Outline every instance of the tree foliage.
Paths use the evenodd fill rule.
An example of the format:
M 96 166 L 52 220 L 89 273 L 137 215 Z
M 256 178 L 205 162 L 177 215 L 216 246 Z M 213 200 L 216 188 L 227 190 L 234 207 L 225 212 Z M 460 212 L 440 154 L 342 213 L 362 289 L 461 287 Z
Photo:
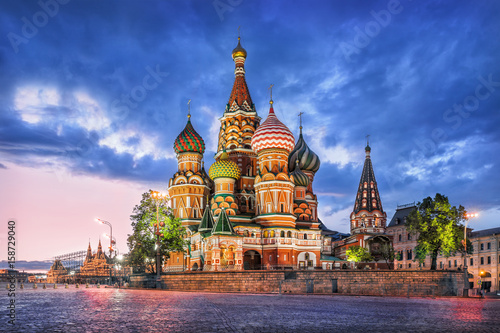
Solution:
M 356 264 L 359 262 L 369 261 L 373 260 L 372 256 L 366 248 L 356 245 L 348 248 L 346 252 L 347 258 L 347 260 L 355 263 Z
M 438 266 L 436 261 L 438 254 L 448 257 L 463 249 L 462 242 L 464 229 L 463 222 L 466 218 L 466 212 L 463 206 L 456 207 L 451 206 L 446 196 L 436 193 L 435 198 L 427 197 L 417 204 L 417 209 L 411 212 L 408 217 L 406 225 L 407 229 L 412 233 L 418 235 L 415 259 L 422 262 L 428 254 L 432 258 L 431 270 L 435 270 Z
M 394 260 L 396 259 L 396 254 L 393 247 L 391 243 L 387 242 L 386 243 L 382 243 L 380 249 L 380 254 L 381 256 L 384 260 L 389 268 L 390 269 L 392 269 L 394 264 Z
M 129 254 L 127 258 L 127 263 L 133 267 L 136 272 L 155 272 L 156 254 L 155 246 L 157 237 L 155 233 L 156 230 L 157 216 L 160 223 L 160 251 L 161 257 L 169 257 L 170 252 L 184 251 L 187 244 L 185 240 L 186 230 L 181 224 L 180 220 L 174 217 L 172 209 L 167 204 L 167 199 L 153 199 L 152 196 L 153 191 L 149 190 L 148 192 L 143 193 L 141 202 L 133 208 L 133 213 L 130 217 L 132 222 L 133 233 L 128 235 L 127 241 L 129 249 Z

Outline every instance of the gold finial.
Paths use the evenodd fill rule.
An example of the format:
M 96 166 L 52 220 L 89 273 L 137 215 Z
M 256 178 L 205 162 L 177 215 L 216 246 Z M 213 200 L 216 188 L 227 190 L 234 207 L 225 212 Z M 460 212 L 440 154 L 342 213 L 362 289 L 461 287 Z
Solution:
M 272 95 L 272 89 L 274 85 L 275 84 L 271 84 L 269 88 L 268 88 L 270 91 L 270 102 L 271 106 L 273 104 Z
M 187 104 L 188 106 L 188 119 L 189 121 L 191 117 L 190 112 L 190 104 L 191 100 L 190 98 Z
M 299 117 L 300 127 L 299 125 L 300 133 L 302 133 L 302 127 L 303 129 L 302 124 L 302 115 L 305 113 L 303 112 L 299 112 L 298 117 Z
M 239 26 L 238 29 L 238 40 L 240 40 L 240 30 L 241 26 Z

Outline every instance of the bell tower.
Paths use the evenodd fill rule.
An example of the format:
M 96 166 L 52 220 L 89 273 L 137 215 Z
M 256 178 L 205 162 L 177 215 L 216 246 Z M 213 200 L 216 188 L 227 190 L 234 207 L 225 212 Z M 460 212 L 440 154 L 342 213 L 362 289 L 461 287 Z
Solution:
M 350 216 L 351 224 L 351 234 L 368 233 L 385 233 L 387 215 L 383 210 L 370 156 L 371 152 L 371 148 L 367 140 L 367 145 L 365 148 L 365 160 L 360 182 L 358 188 L 353 211 Z

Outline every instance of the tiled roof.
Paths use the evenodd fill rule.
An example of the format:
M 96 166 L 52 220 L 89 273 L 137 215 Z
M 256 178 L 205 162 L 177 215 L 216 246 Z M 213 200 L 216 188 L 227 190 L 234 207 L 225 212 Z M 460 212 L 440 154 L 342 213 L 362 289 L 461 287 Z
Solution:
M 416 209 L 416 206 L 409 206 L 411 207 L 406 207 L 399 209 L 397 209 L 388 226 L 389 227 L 400 225 L 404 225 L 406 221 L 406 217 L 410 214 L 410 212 Z
M 492 235 L 500 234 L 500 227 L 496 227 L 498 228 L 484 229 L 486 230 L 480 230 L 472 232 L 470 237 L 473 238 L 477 238 Z
M 209 175 L 212 180 L 214 180 L 217 178 L 228 178 L 239 179 L 241 173 L 239 168 L 237 164 L 229 159 L 227 153 L 224 151 L 219 160 L 212 164 L 212 165 L 209 169 Z
M 183 131 L 179 134 L 174 143 L 174 149 L 176 153 L 189 152 L 197 152 L 203 154 L 205 150 L 205 145 L 203 140 L 201 136 L 196 132 L 191 123 L 189 119 Z
M 215 235 L 237 235 L 234 231 L 233 227 L 224 209 L 222 209 L 220 214 L 215 224 L 212 229 L 212 234 Z
M 199 226 L 198 229 L 199 232 L 202 232 L 211 231 L 213 227 L 213 218 L 211 210 L 207 204 L 204 213 Z
M 359 211 L 364 210 L 370 212 L 377 210 L 383 213 L 382 205 L 377 185 L 371 160 L 370 155 L 371 148 L 367 145 L 365 149 L 366 155 L 365 161 L 359 185 L 355 202 L 354 211 L 357 214 Z M 366 200 L 366 206 L 363 206 L 363 200 Z M 376 203 L 375 207 L 372 203 L 374 199 Z M 366 192 L 366 196 L 362 195 L 365 190 Z M 366 182 L 367 187 L 363 186 Z M 373 184 L 373 187 L 370 186 Z

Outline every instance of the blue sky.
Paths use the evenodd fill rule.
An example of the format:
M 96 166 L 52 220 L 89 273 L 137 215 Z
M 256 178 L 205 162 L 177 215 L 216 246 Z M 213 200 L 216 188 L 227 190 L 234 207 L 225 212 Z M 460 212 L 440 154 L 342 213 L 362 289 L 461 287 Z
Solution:
M 0 196 L 1 220 L 15 219 L 18 223 L 19 259 L 46 259 L 63 253 L 85 249 L 90 238 L 93 248 L 107 229 L 91 221 L 95 215 L 110 221 L 121 252 L 126 252 L 126 235 L 131 232 L 129 214 L 147 189 L 165 189 L 177 166 L 172 143 L 186 123 L 187 101 L 191 99 L 192 123 L 206 142 L 205 162 L 207 169 L 213 161 L 221 117 L 235 79 L 231 50 L 236 46 L 239 25 L 243 47 L 247 50 L 246 79 L 259 116 L 268 116 L 268 87 L 272 82 L 276 115 L 298 136 L 298 113 L 302 111 L 305 140 L 322 161 L 313 186 L 318 196 L 320 217 L 330 229 L 346 232 L 364 160 L 365 135 L 369 134 L 373 163 L 384 209 L 390 219 L 397 205 L 421 200 L 438 192 L 449 196 L 451 203 L 482 214 L 469 225 L 477 230 L 498 226 L 500 203 L 498 192 L 500 101 L 500 41 L 500 3 L 491 0 L 474 3 L 467 1 L 259 1 L 237 0 L 196 1 L 110 1 L 44 0 L 40 1 L 7 1 L 0 3 L 0 181 L 3 186 Z

